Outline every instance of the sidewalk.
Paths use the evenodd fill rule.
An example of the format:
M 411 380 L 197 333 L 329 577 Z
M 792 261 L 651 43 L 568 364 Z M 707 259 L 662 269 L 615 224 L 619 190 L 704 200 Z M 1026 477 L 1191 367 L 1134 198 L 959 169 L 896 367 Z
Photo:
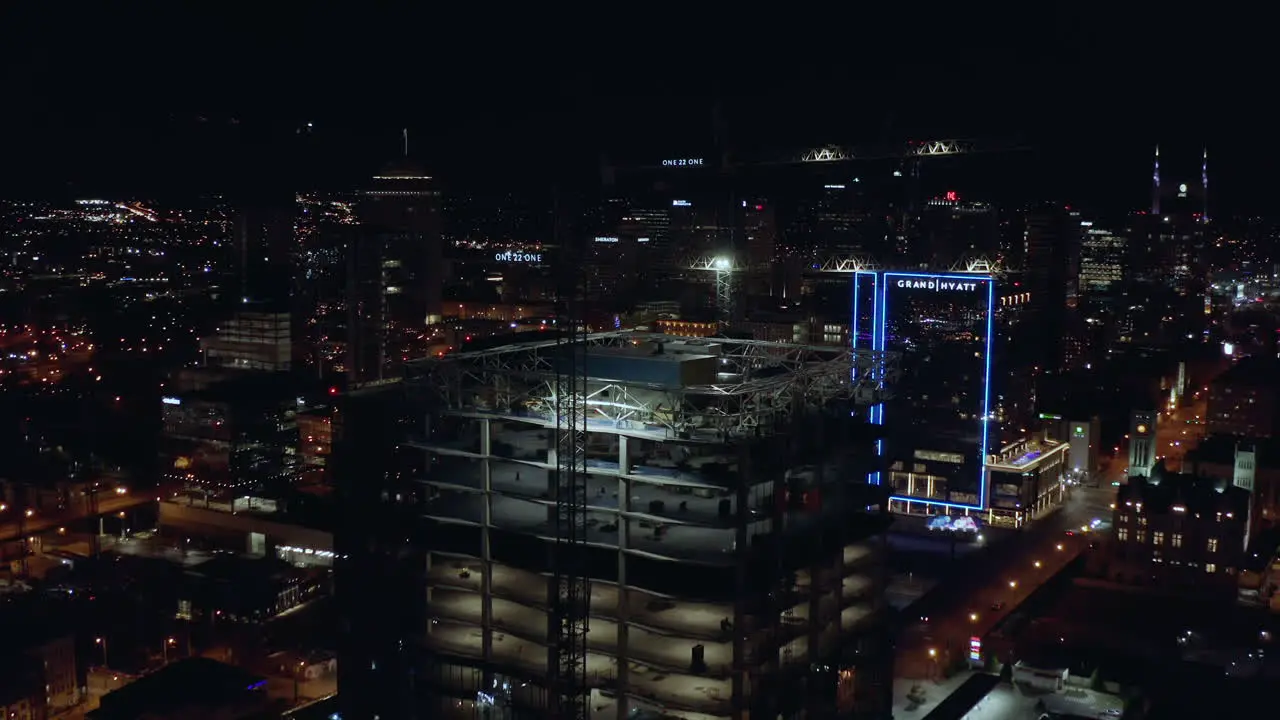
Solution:
M 939 681 L 904 678 L 895 678 L 893 688 L 893 716 L 895 720 L 913 720 L 924 717 L 968 679 L 974 671 L 966 670 Z M 916 684 L 924 691 L 924 702 L 916 706 L 906 698 Z

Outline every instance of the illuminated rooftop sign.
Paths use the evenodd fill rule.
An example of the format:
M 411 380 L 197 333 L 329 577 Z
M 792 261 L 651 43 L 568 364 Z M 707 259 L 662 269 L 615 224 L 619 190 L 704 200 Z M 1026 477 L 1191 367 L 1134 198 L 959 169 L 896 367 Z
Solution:
M 663 167 L 681 167 L 692 166 L 699 167 L 704 165 L 704 158 L 675 158 L 673 159 L 665 159 L 661 162 Z
M 180 399 L 176 397 L 162 397 L 161 400 L 163 404 L 170 405 L 178 406 L 182 404 Z
M 896 287 L 901 288 L 931 290 L 938 292 L 973 292 L 980 286 L 978 282 L 930 277 L 922 278 L 900 278 L 895 281 Z
M 543 257 L 542 253 L 535 253 L 515 251 L 496 252 L 493 259 L 498 262 L 513 263 L 538 263 L 542 262 Z
M 677 199 L 672 201 L 672 205 L 676 207 L 688 207 L 693 204 L 687 200 Z

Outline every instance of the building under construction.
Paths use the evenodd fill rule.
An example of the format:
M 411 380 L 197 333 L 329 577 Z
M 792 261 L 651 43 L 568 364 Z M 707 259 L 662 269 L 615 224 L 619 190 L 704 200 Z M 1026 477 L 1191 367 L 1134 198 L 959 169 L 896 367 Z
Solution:
M 407 472 L 417 479 L 415 563 L 425 562 L 424 644 L 414 692 L 426 701 L 423 717 L 550 717 L 557 714 L 557 667 L 556 554 L 567 552 L 557 537 L 557 388 L 581 387 L 585 533 L 572 549 L 588 582 L 585 688 L 591 718 L 890 717 L 892 686 L 891 613 L 884 600 L 887 496 L 864 480 L 877 462 L 873 430 L 856 407 L 877 401 L 893 371 L 885 357 L 869 351 L 726 339 L 691 340 L 647 333 L 618 332 L 584 335 L 585 351 L 555 339 L 506 345 L 410 364 L 407 379 L 417 424 L 398 454 L 415 458 Z M 562 383 L 568 361 L 586 384 Z

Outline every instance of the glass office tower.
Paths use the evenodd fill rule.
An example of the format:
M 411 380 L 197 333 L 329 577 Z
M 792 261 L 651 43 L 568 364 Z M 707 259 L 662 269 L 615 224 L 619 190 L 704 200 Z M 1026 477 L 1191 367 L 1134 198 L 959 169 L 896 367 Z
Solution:
M 989 437 L 992 432 L 990 386 L 991 376 L 995 282 L 991 276 L 882 271 L 857 273 L 854 278 L 853 319 L 853 346 L 891 351 L 901 356 L 901 376 L 894 381 L 891 399 L 869 409 L 871 422 L 885 426 L 877 451 L 886 458 L 887 473 L 872 473 L 869 482 L 890 485 L 895 511 L 936 514 L 949 507 L 965 511 L 986 509 L 989 502 L 984 467 Z

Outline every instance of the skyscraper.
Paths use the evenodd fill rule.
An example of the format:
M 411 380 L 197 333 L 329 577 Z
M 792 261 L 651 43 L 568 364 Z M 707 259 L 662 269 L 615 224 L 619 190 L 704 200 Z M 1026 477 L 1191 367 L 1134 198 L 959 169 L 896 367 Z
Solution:
M 406 157 L 390 164 L 372 178 L 371 186 L 362 193 L 357 212 L 362 227 L 358 237 L 348 251 L 348 376 L 356 383 L 382 379 L 388 366 L 396 363 L 405 339 L 421 333 L 427 326 L 442 320 L 443 244 L 440 229 L 439 192 L 433 179 Z
M 885 437 L 876 447 L 890 467 L 886 478 L 874 473 L 870 481 L 890 486 L 892 509 L 909 513 L 923 511 L 926 505 L 976 510 L 988 508 L 984 470 L 989 440 L 999 439 L 991 420 L 991 377 L 994 336 L 995 280 L 991 276 L 902 272 L 858 272 L 854 280 L 854 346 L 902 354 L 902 374 L 894 383 L 894 393 L 887 403 L 870 408 L 870 422 L 885 426 Z

